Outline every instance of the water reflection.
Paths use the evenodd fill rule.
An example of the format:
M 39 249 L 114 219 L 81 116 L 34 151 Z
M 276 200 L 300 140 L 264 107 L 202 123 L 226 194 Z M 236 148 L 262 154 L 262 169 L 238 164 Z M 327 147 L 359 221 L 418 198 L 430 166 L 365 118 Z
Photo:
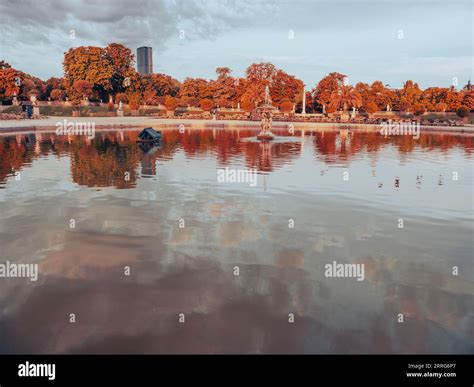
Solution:
M 142 175 L 156 175 L 155 162 L 171 160 L 177 152 L 182 151 L 186 158 L 193 158 L 214 154 L 220 166 L 225 166 L 231 164 L 232 159 L 243 158 L 246 168 L 255 168 L 261 172 L 270 172 L 298 158 L 303 151 L 305 141 L 312 141 L 316 158 L 327 164 L 347 165 L 361 153 L 374 154 L 389 146 L 397 149 L 400 157 L 415 151 L 427 151 L 446 152 L 450 149 L 459 148 L 470 157 L 474 149 L 474 136 L 455 134 L 422 134 L 420 139 L 416 140 L 409 136 L 395 136 L 386 138 L 375 132 L 350 132 L 346 130 L 322 132 L 307 131 L 303 134 L 297 131 L 294 136 L 289 136 L 286 131 L 274 131 L 282 136 L 279 141 L 272 142 L 244 141 L 255 138 L 255 130 L 189 130 L 182 133 L 176 130 L 164 132 L 162 141 L 159 146 L 137 145 L 137 131 L 117 132 L 99 132 L 96 138 L 91 140 L 86 136 L 57 136 L 53 134 L 40 132 L 9 137 L 0 137 L 0 183 L 5 184 L 8 177 L 21 170 L 23 166 L 29 166 L 37 158 L 55 155 L 59 158 L 69 155 L 71 162 L 71 173 L 73 181 L 77 184 L 92 187 L 134 188 L 141 173 L 136 174 L 136 166 L 142 165 Z M 128 170 L 131 175 L 128 181 L 123 178 Z M 443 185 L 441 174 L 438 184 Z
M 255 130 L 219 130 L 165 131 L 158 146 L 142 146 L 136 143 L 138 131 L 98 132 L 94 140 L 41 133 L 0 138 L 0 261 L 39 263 L 40 278 L 37 283 L 15 279 L 0 279 L 0 352 L 7 353 L 470 353 L 474 352 L 474 269 L 472 263 L 473 217 L 473 136 L 423 133 L 418 141 L 408 137 L 382 138 L 378 133 L 342 131 L 275 133 L 286 136 L 272 143 L 254 142 Z M 256 168 L 260 174 L 259 186 L 217 184 L 216 169 L 223 167 Z M 325 278 L 324 265 L 331 261 L 365 263 L 365 282 Z M 405 219 L 405 229 L 397 229 L 398 218 Z M 186 323 L 178 324 L 178 314 L 186 314 Z M 396 323 L 399 312 L 406 316 L 403 324 Z M 288 313 L 295 314 L 295 324 L 288 324 Z M 76 314 L 76 324 L 69 324 L 70 313 Z M 459 276 L 452 276 L 453 265 L 460 268 Z M 295 220 L 295 228 L 288 228 L 288 219 Z M 75 219 L 76 228 L 70 229 L 69 220 Z M 124 275 L 124 267 L 130 267 L 131 276 Z

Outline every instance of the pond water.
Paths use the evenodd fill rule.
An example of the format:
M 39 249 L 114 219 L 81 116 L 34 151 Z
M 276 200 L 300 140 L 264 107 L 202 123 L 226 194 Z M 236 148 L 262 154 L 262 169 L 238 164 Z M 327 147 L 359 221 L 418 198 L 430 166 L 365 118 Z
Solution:
M 38 264 L 38 281 L 22 278 L 0 278 L 0 353 L 474 353 L 474 312 L 473 217 L 474 135 L 422 133 L 419 139 L 408 136 L 382 137 L 378 132 L 341 130 L 273 131 L 280 136 L 275 142 L 256 142 L 254 129 L 163 131 L 162 142 L 155 147 L 137 145 L 137 130 L 96 132 L 94 139 L 41 133 L 0 137 L 0 262 Z M 326 276 L 326 265 L 334 263 L 364 265 L 364 278 Z M 234 181 L 241 171 L 256 180 Z M 223 169 L 227 173 L 225 182 L 217 178 Z

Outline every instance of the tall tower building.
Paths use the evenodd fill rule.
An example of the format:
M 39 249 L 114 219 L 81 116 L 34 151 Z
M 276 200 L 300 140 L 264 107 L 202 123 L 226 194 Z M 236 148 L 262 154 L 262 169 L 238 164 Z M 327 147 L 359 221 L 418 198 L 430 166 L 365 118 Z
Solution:
M 148 47 L 142 46 L 144 47 L 139 47 L 137 50 L 137 69 L 138 73 L 142 75 L 145 74 L 149 74 L 153 73 L 152 47 Z

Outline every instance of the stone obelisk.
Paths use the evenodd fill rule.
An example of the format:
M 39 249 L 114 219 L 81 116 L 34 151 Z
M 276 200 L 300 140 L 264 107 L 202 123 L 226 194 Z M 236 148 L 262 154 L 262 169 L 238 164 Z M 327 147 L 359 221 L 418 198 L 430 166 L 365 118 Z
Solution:
M 306 93 L 305 88 L 303 85 L 303 89 L 302 106 L 302 110 L 301 114 L 304 115 L 306 114 Z

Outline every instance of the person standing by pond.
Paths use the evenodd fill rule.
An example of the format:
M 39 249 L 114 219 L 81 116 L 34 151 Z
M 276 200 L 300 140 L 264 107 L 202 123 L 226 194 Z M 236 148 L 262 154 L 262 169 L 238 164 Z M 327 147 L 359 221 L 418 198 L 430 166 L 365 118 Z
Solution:
M 23 113 L 24 111 L 25 118 L 30 119 L 32 118 L 33 113 L 33 109 L 32 102 L 28 101 L 22 101 L 20 104 L 22 108 Z

